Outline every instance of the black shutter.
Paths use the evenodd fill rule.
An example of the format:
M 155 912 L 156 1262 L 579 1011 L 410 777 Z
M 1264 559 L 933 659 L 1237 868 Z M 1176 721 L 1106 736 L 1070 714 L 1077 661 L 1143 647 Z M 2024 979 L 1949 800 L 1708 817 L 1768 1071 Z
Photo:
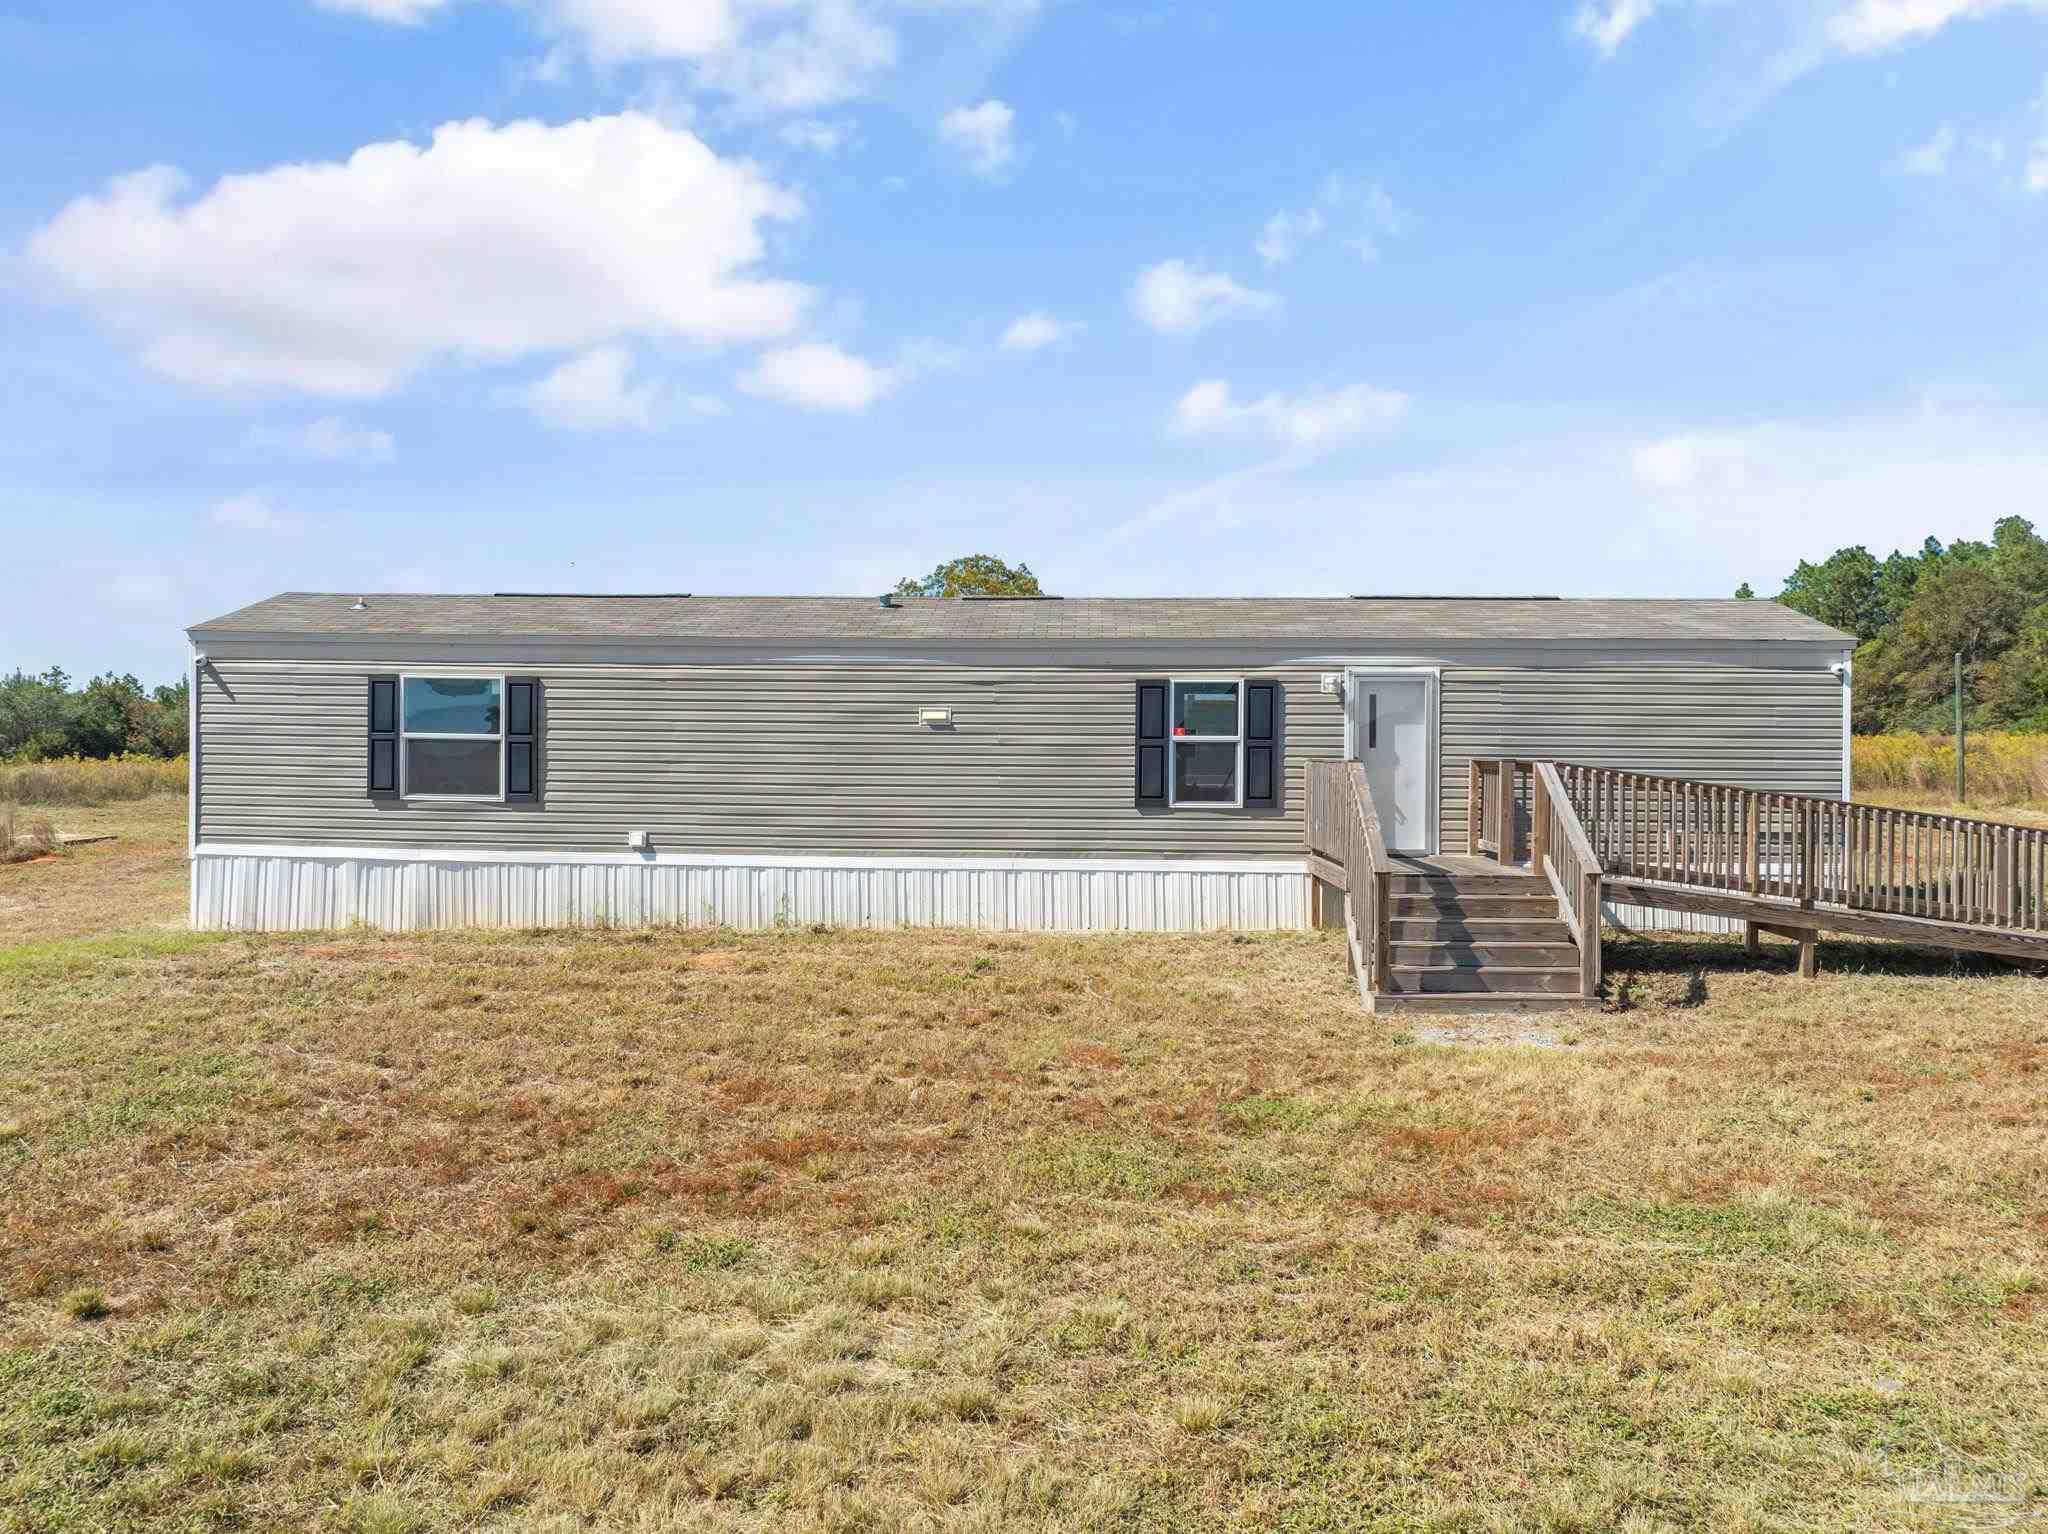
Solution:
M 1245 783 L 1244 802 L 1247 808 L 1279 808 L 1281 799 L 1282 775 L 1279 724 L 1281 690 L 1278 682 L 1270 680 L 1250 680 L 1245 687 Z
M 537 802 L 539 797 L 541 715 L 542 711 L 541 681 L 533 677 L 507 677 L 506 682 L 506 770 L 505 797 L 507 802 Z
M 368 677 L 367 717 L 368 737 L 366 790 L 370 798 L 399 798 L 399 677 L 390 675 Z
M 1141 806 L 1164 806 L 1168 803 L 1167 784 L 1167 683 L 1162 680 L 1146 680 L 1136 683 L 1136 729 L 1135 802 Z

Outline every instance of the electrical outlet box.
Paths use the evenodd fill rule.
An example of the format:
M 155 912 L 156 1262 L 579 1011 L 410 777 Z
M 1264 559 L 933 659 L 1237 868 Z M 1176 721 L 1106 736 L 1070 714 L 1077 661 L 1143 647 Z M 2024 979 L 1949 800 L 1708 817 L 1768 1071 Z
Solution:
M 1343 685 L 1343 673 L 1323 673 L 1320 678 L 1320 692 L 1327 694 L 1336 694 L 1341 693 Z
M 635 829 L 629 831 L 627 835 L 627 845 L 631 850 L 645 851 L 651 847 L 651 832 L 645 829 Z

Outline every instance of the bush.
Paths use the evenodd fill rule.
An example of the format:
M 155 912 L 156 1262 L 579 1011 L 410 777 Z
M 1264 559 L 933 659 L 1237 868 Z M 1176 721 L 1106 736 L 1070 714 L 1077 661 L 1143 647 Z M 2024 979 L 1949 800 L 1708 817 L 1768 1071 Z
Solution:
M 58 846 L 57 833 L 49 822 L 40 820 L 18 827 L 15 807 L 10 804 L 0 804 L 0 863 L 27 861 L 54 851 Z
M 1856 790 L 1918 795 L 1944 801 L 1952 798 L 1955 769 L 1954 736 L 1895 732 L 1855 737 L 1852 742 L 1853 779 Z M 2008 805 L 2048 801 L 2048 734 L 2001 732 L 1970 733 L 1965 747 L 1968 794 L 1973 803 Z
M 156 794 L 179 794 L 187 790 L 188 760 L 182 756 L 167 761 L 144 755 L 129 755 L 104 760 L 70 757 L 0 768 L 0 801 L 46 805 L 92 805 L 146 798 Z

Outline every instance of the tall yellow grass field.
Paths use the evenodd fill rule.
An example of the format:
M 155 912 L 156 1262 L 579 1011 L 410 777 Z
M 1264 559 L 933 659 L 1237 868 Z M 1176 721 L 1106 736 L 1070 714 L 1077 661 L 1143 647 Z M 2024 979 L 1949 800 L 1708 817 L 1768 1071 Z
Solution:
M 1922 795 L 1945 800 L 1953 795 L 1955 768 L 1955 738 L 1909 732 L 1855 737 L 1851 745 L 1855 792 L 1879 792 L 1889 795 Z M 2009 805 L 2048 801 L 2048 733 L 1982 732 L 1967 736 L 1965 764 L 1971 803 Z
M 157 794 L 184 794 L 188 781 L 188 760 L 183 757 L 166 760 L 141 755 L 109 759 L 63 758 L 15 766 L 0 765 L 0 802 L 51 805 L 94 805 L 148 798 Z

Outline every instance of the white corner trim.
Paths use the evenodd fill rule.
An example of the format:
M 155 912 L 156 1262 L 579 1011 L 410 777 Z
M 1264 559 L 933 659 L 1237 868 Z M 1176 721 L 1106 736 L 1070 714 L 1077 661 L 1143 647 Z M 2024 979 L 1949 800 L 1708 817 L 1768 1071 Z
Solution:
M 1846 801 L 1854 798 L 1853 762 L 1853 652 L 1845 649 L 1842 653 L 1839 673 L 1842 685 L 1842 798 Z

